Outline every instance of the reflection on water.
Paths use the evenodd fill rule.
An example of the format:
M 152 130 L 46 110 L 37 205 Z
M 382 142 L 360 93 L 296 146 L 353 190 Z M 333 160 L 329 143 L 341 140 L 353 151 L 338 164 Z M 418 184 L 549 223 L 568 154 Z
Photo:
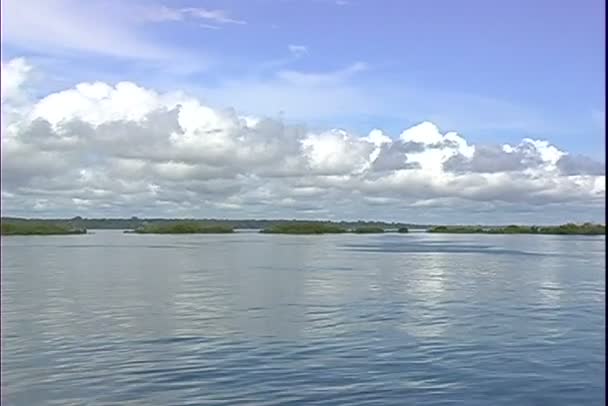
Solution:
M 132 235 L 110 230 L 83 236 L 2 238 L 2 400 L 10 405 L 75 404 L 378 404 L 445 404 L 450 402 L 472 405 L 552 404 L 604 404 L 604 336 L 605 254 L 604 237 L 410 234 L 309 236 L 289 236 L 252 234 L 181 236 Z

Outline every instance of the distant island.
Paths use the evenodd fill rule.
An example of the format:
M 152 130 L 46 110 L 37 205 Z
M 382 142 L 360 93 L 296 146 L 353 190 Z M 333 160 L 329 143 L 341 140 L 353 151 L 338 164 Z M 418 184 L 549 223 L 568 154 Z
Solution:
M 362 227 L 359 227 L 352 230 L 354 233 L 361 234 L 369 234 L 384 233 L 385 229 L 381 227 L 373 226 L 366 226 Z
M 367 234 L 374 234 L 383 233 L 386 231 L 384 227 L 378 226 L 363 226 L 351 228 L 346 228 L 335 224 L 329 223 L 309 222 L 311 223 L 294 223 L 278 224 L 262 230 L 259 232 L 269 234 L 333 234 L 344 233 Z
M 460 226 L 438 226 L 430 228 L 427 232 L 434 233 L 471 234 L 538 234 L 561 235 L 605 235 L 605 225 L 598 224 L 586 223 L 579 225 L 572 223 L 556 226 L 525 226 L 511 225 L 503 227 Z
M 347 233 L 347 229 L 334 224 L 318 223 L 301 223 L 297 224 L 278 224 L 261 230 L 260 233 L 273 234 L 326 234 Z
M 85 218 L 78 216 L 72 218 L 56 219 L 44 219 L 9 217 L 2 217 L 1 223 L 26 223 L 33 222 L 49 224 L 68 224 L 72 226 L 91 230 L 96 229 L 134 230 L 145 226 L 158 225 L 168 225 L 180 223 L 194 223 L 206 226 L 218 225 L 231 227 L 235 229 L 254 229 L 258 230 L 267 229 L 277 225 L 289 224 L 296 225 L 302 225 L 312 223 L 331 224 L 349 230 L 361 227 L 381 227 L 386 230 L 396 230 L 403 227 L 411 229 L 426 229 L 432 227 L 432 224 L 417 224 L 398 222 L 366 221 L 361 220 L 353 221 L 329 221 L 319 220 L 271 219 L 213 219 L 205 218 L 201 219 L 185 218 L 140 218 L 136 217 L 124 218 Z
M 232 233 L 239 229 L 254 229 L 266 234 L 338 234 L 342 233 L 371 234 L 390 232 L 408 233 L 412 230 L 438 234 L 542 234 L 565 235 L 605 235 L 605 225 L 590 223 L 577 224 L 571 223 L 555 226 L 540 226 L 510 225 L 506 226 L 430 225 L 368 221 L 349 221 L 289 220 L 234 220 L 212 219 L 141 219 L 136 217 L 119 219 L 90 219 L 79 217 L 68 219 L 30 219 L 10 217 L 1 217 L 2 235 L 52 235 L 85 234 L 90 230 L 117 229 L 136 234 L 219 234 Z
M 182 223 L 161 225 L 146 225 L 135 229 L 131 233 L 142 234 L 216 234 L 233 233 L 234 229 L 230 226 L 216 225 L 203 225 L 195 223 L 186 222 Z
M 83 228 L 75 228 L 69 225 L 41 223 L 37 222 L 19 223 L 3 223 L 1 225 L 1 235 L 65 235 L 86 234 L 87 230 Z

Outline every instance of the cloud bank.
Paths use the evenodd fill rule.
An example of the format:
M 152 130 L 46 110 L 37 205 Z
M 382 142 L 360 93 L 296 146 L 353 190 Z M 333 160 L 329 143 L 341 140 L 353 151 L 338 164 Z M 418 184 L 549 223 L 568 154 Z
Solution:
M 516 145 L 473 145 L 456 132 L 444 132 L 427 120 L 393 137 L 376 128 L 364 136 L 337 129 L 312 131 L 269 118 L 244 116 L 231 109 L 222 110 L 210 107 L 181 92 L 161 93 L 125 81 L 113 85 L 100 82 L 83 84 L 28 102 L 28 76 L 32 69 L 22 58 L 2 64 L 2 207 L 4 215 L 47 216 L 140 216 L 296 218 L 371 219 L 417 222 L 472 223 L 604 221 L 605 189 L 605 166 L 586 157 L 570 154 L 543 140 L 524 139 Z

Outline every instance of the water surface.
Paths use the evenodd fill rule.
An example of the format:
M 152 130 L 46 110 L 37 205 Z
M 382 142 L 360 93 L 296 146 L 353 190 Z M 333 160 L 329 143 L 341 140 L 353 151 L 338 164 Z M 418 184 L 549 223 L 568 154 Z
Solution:
M 2 389 L 3 405 L 229 405 L 373 404 L 382 405 L 600 405 L 605 401 L 605 237 L 526 235 L 464 235 L 410 234 L 295 236 L 240 233 L 229 235 L 140 235 L 109 231 L 96 231 L 86 236 L 2 237 Z

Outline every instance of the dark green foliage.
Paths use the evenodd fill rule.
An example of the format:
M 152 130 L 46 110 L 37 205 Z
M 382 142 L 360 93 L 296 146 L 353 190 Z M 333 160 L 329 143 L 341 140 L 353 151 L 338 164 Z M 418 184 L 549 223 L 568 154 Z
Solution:
M 481 233 L 485 231 L 482 228 L 477 226 L 436 226 L 426 231 L 433 233 L 457 233 L 461 234 L 468 233 Z
M 359 234 L 368 234 L 379 233 L 383 233 L 385 232 L 384 228 L 380 227 L 370 226 L 367 226 L 363 227 L 359 227 L 354 229 L 353 232 Z
M 605 225 L 588 223 L 580 225 L 572 223 L 556 226 L 546 226 L 542 227 L 536 226 L 525 226 L 511 225 L 504 227 L 499 227 L 483 228 L 475 226 L 439 226 L 429 229 L 428 232 L 435 233 L 473 233 L 496 234 L 554 234 L 577 235 L 605 235 Z
M 41 223 L 27 222 L 29 223 L 1 223 L 1 235 L 59 235 L 82 234 L 86 234 L 86 229 L 80 228 L 75 228 L 69 225 Z
M 538 232 L 544 234 L 572 234 L 595 235 L 605 235 L 605 225 L 586 223 L 581 225 L 577 225 L 572 223 L 568 223 L 563 225 L 550 227 L 543 227 L 539 228 Z
M 82 227 L 89 230 L 98 229 L 108 229 L 133 230 L 146 225 L 167 225 L 186 222 L 191 223 L 195 223 L 207 226 L 213 226 L 218 225 L 229 226 L 235 229 L 266 229 L 276 225 L 289 224 L 300 224 L 315 223 L 332 224 L 347 229 L 369 226 L 383 227 L 385 229 L 396 229 L 400 227 L 419 228 L 427 228 L 431 225 L 414 225 L 406 223 L 397 223 L 373 221 L 348 221 L 334 222 L 318 220 L 291 220 L 287 219 L 277 220 L 243 219 L 194 219 L 140 218 L 136 217 L 124 218 L 99 218 L 95 219 L 87 218 L 83 218 L 78 216 L 67 219 L 36 219 L 16 218 L 6 217 L 2 218 L 2 223 L 6 222 L 15 223 L 32 222 L 50 224 L 69 224 L 78 228 Z
M 262 230 L 261 233 L 278 234 L 315 234 L 338 233 L 344 233 L 348 231 L 344 228 L 333 224 L 321 223 L 301 223 L 295 224 L 292 223 L 288 224 L 278 224 Z
M 410 230 L 406 227 L 402 227 L 398 229 L 398 232 L 401 233 L 408 233 L 409 231 Z
M 134 230 L 135 233 L 144 234 L 207 234 L 230 233 L 234 231 L 232 227 L 221 225 L 217 225 L 207 226 L 195 223 L 185 222 L 179 223 L 165 225 L 145 225 Z
M 124 229 L 151 232 L 151 227 L 158 227 L 162 233 L 190 233 L 194 232 L 209 233 L 219 233 L 232 232 L 233 228 L 252 229 L 262 229 L 268 233 L 315 234 L 346 232 L 350 230 L 378 228 L 403 231 L 409 228 L 427 228 L 430 233 L 476 233 L 499 234 L 554 234 L 605 235 L 605 225 L 588 223 L 579 225 L 571 223 L 558 226 L 521 226 L 515 225 L 495 227 L 467 226 L 431 226 L 396 223 L 354 221 L 346 222 L 287 220 L 233 220 L 211 219 L 192 220 L 176 219 L 143 219 L 136 217 L 121 219 L 88 219 L 77 216 L 70 219 L 33 219 L 2 217 L 2 235 L 15 235 L 20 234 L 29 235 L 82 234 L 91 229 Z M 162 231 L 177 225 L 181 225 L 172 231 Z M 192 231 L 192 227 L 200 227 L 202 231 Z M 182 224 L 189 224 L 184 229 Z
M 437 227 L 433 227 L 428 230 L 427 231 L 427 232 L 434 233 L 446 233 L 450 232 L 450 228 L 449 230 L 448 227 L 444 226 L 435 226 Z

